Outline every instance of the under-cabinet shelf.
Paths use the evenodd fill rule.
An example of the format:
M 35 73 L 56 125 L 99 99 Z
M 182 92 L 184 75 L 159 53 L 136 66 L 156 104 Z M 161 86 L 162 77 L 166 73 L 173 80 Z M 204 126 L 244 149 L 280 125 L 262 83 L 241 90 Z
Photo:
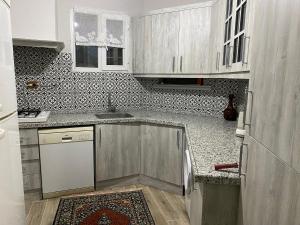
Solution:
M 168 89 L 185 90 L 200 90 L 207 91 L 211 90 L 211 86 L 205 85 L 193 85 L 187 84 L 183 85 L 173 84 L 158 84 L 153 86 L 154 89 Z
M 197 78 L 216 79 L 240 79 L 249 80 L 251 76 L 250 71 L 241 71 L 243 72 L 238 72 L 220 73 L 216 73 L 196 74 L 134 74 L 132 75 L 136 78 Z

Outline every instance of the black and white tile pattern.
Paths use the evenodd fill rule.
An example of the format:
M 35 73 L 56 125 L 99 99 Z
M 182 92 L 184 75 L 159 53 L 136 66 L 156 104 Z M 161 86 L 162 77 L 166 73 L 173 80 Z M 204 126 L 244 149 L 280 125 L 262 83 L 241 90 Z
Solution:
M 96 73 L 88 72 L 84 73 L 76 72 L 72 72 L 72 65 L 71 54 L 67 53 L 62 53 L 58 54 L 54 51 L 49 49 L 22 47 L 15 47 L 14 49 L 18 104 L 19 109 L 34 108 L 38 108 L 45 110 L 64 112 L 90 112 L 98 110 L 102 111 L 107 109 L 107 96 L 110 91 L 113 97 L 113 102 L 119 110 L 151 109 L 156 111 L 194 113 L 219 117 L 222 117 L 222 112 L 226 106 L 228 101 L 228 95 L 232 93 L 237 96 L 236 103 L 239 109 L 243 109 L 244 103 L 244 94 L 248 84 L 246 81 L 232 80 L 223 80 L 219 79 L 215 80 L 206 79 L 204 84 L 213 86 L 210 91 L 186 91 L 154 89 L 153 85 L 159 83 L 159 79 L 137 79 L 128 73 L 118 73 L 112 72 Z M 38 90 L 32 91 L 25 89 L 25 85 L 28 80 L 38 80 L 42 86 Z

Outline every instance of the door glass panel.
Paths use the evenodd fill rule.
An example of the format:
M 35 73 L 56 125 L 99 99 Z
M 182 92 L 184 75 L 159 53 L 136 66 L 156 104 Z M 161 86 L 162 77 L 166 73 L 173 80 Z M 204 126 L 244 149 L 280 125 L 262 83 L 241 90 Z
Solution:
M 243 34 L 239 36 L 238 52 L 238 57 L 237 62 L 241 62 L 242 60 L 243 52 L 242 54 L 243 48 L 244 38 L 244 34 Z
M 229 19 L 228 30 L 228 39 L 227 40 L 231 39 L 231 28 L 232 18 Z
M 246 15 L 246 2 L 242 5 L 241 10 L 241 18 L 240 27 L 240 31 L 243 31 L 245 28 L 245 21 L 246 17 L 245 19 Z
M 240 19 L 241 9 L 238 9 L 237 13 L 236 14 L 235 29 L 235 35 L 238 34 L 239 30 L 240 31 L 239 27 L 240 23 Z
M 237 61 L 237 57 L 238 45 L 239 39 L 237 38 L 235 38 L 234 42 L 233 57 L 233 63 L 236 63 Z

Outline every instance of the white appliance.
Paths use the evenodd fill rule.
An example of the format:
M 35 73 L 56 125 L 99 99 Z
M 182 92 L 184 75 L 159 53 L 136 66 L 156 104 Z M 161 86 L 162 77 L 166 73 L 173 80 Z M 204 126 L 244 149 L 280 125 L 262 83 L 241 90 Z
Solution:
M 18 225 L 25 224 L 25 217 L 24 196 L 22 174 L 21 157 L 19 140 L 19 136 L 17 112 L 16 89 L 14 67 L 11 27 L 10 16 L 10 6 L 8 1 L 0 0 L 0 79 L 0 181 L 0 212 L 1 224 Z
M 192 178 L 192 167 L 190 155 L 188 148 L 186 151 L 185 149 L 184 160 L 184 179 L 185 197 L 185 203 L 187 212 L 189 217 L 190 217 L 191 196 L 192 192 L 192 187 L 193 183 Z
M 94 136 L 93 127 L 79 127 L 75 128 L 67 128 L 55 129 L 39 130 L 40 156 L 41 164 L 42 182 L 43 198 L 49 198 L 72 193 L 77 193 L 94 190 L 94 146 L 93 142 Z
M 50 111 L 49 111 L 31 110 L 29 111 L 19 111 L 18 114 L 18 119 L 19 123 L 37 123 L 46 122 L 48 119 L 50 115 Z

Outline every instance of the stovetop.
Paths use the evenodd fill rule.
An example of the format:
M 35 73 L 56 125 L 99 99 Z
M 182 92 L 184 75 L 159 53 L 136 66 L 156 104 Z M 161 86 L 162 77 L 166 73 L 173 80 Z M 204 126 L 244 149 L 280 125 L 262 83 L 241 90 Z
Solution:
M 23 111 L 18 111 L 18 118 L 34 118 L 38 117 L 41 112 L 40 110 L 21 110 Z

